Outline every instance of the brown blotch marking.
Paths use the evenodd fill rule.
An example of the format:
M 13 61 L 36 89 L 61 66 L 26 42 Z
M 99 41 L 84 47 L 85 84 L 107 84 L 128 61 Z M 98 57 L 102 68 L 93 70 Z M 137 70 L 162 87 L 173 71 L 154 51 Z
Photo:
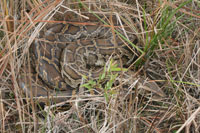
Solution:
M 61 80 L 62 80 L 62 78 L 60 74 L 53 64 L 49 64 L 46 60 L 40 60 L 39 70 L 38 74 L 39 73 L 42 78 L 47 80 L 48 84 L 52 84 L 52 85 L 56 86 L 56 83 Z M 45 75 L 44 73 L 45 71 Z
M 64 24 L 58 24 L 49 29 L 50 30 L 52 31 L 50 32 L 56 33 L 60 33 L 62 30 L 64 26 Z
M 82 40 L 84 39 L 80 40 L 80 42 L 79 43 L 83 46 L 93 45 L 93 41 L 91 40 Z
M 90 66 L 95 65 L 96 61 L 97 63 L 98 57 L 94 54 L 90 53 L 88 56 L 89 57 L 86 57 L 87 66 L 88 65 L 92 65 Z
M 58 88 L 64 88 L 64 89 L 69 91 L 69 89 L 72 90 L 74 89 L 70 86 L 66 84 L 64 80 L 60 81 L 58 84 Z M 71 91 L 70 94 L 71 96 Z
M 45 34 L 45 32 L 41 30 L 39 34 L 39 38 L 44 38 Z
M 73 53 L 75 53 L 77 48 L 80 46 L 76 44 L 71 44 L 69 45 L 65 48 L 68 48 L 66 49 L 72 52 Z
M 84 64 L 79 60 L 76 61 L 77 66 L 82 66 Z M 78 68 L 74 68 L 77 69 L 78 71 Z
M 56 41 L 56 38 L 54 33 L 47 33 L 49 34 L 45 34 L 45 39 L 49 41 Z
M 65 65 L 64 67 L 65 71 L 67 74 L 67 75 L 71 75 L 69 76 L 75 80 L 81 79 L 81 76 L 76 73 L 71 67 Z
M 85 30 L 86 30 L 88 34 L 90 34 L 97 30 L 99 26 L 93 25 L 87 25 L 85 26 Z
M 65 32 L 64 33 L 64 34 L 68 34 L 75 35 L 80 31 L 80 26 L 76 26 L 71 24 L 69 24 Z
M 81 48 L 79 49 L 78 49 L 77 53 L 81 55 L 82 55 L 86 52 L 85 48 Z
M 79 68 L 79 66 L 75 64 L 70 65 L 75 69 L 78 70 Z
M 52 58 L 51 52 L 52 46 L 50 44 L 46 43 L 42 44 L 43 43 L 37 44 L 40 45 L 38 50 L 40 51 L 40 56 L 45 56 L 50 59 Z
M 66 52 L 64 57 L 65 59 L 63 60 L 67 62 L 64 63 L 71 63 L 75 62 L 74 54 L 71 52 Z
M 76 61 L 82 60 L 81 56 L 84 56 L 80 54 L 81 55 L 76 54 L 75 57 L 76 55 Z
M 70 44 L 66 43 L 60 43 L 58 42 L 54 45 L 57 45 L 55 46 L 62 50 L 67 46 Z
M 56 47 L 54 53 L 55 51 L 54 57 L 55 55 L 55 58 L 59 60 L 61 56 L 61 49 L 57 48 Z
M 59 41 L 62 42 L 67 42 L 71 40 L 67 39 L 64 35 L 58 35 Z
M 60 60 L 59 60 L 55 58 L 52 62 L 51 64 L 54 63 L 53 65 L 55 65 L 56 69 L 59 69 L 60 67 Z
M 114 48 L 106 49 L 101 48 L 100 50 L 99 48 L 99 53 L 103 55 L 110 55 L 114 52 Z
M 94 47 L 88 47 L 88 50 L 92 51 L 96 51 L 96 47 L 92 46 Z
M 104 47 L 105 49 L 105 47 L 109 48 L 110 47 L 114 47 L 114 45 L 109 41 L 111 40 L 105 39 L 97 39 L 95 40 L 96 42 L 97 47 Z
M 36 59 L 37 58 L 38 58 L 39 53 L 37 51 L 37 46 L 39 42 L 34 41 L 31 45 L 31 49 Z

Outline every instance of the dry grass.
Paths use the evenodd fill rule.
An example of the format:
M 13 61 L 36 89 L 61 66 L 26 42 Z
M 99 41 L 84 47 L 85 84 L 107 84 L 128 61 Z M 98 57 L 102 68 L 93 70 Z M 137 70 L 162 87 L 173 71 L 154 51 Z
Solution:
M 178 132 L 200 132 L 200 40 L 200 4 L 198 0 L 190 0 L 186 2 L 179 0 L 172 2 L 167 2 L 167 0 L 153 1 L 149 0 L 135 1 L 123 1 L 119 2 L 113 1 L 79 1 L 45 0 L 42 2 L 38 0 L 1 0 L 0 20 L 0 43 L 1 41 L 0 50 L 0 114 L 1 132 L 100 132 L 104 133 L 115 132 Z M 144 85 L 138 85 L 139 79 L 134 81 L 129 86 L 112 86 L 113 93 L 108 91 L 107 99 L 103 93 L 96 95 L 80 95 L 60 103 L 48 103 L 44 106 L 38 101 L 41 97 L 28 96 L 23 94 L 22 90 L 18 84 L 18 78 L 25 68 L 30 69 L 31 63 L 29 57 L 29 47 L 40 31 L 46 24 L 59 23 L 63 22 L 63 15 L 67 12 L 72 12 L 80 15 L 84 12 L 91 12 L 95 15 L 103 14 L 106 15 L 113 13 L 117 16 L 118 20 L 122 21 L 124 26 L 130 27 L 139 40 L 139 46 L 132 47 L 138 47 L 140 55 L 138 60 L 132 64 L 131 69 L 134 69 L 136 73 L 144 79 L 154 82 L 156 86 L 147 87 Z M 114 31 L 113 24 L 109 24 Z

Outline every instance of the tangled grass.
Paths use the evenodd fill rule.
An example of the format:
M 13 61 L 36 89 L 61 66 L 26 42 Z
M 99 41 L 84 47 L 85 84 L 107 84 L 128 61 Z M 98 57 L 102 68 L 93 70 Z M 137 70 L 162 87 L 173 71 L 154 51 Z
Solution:
M 115 1 L 81 1 L 72 0 L 68 1 L 62 0 L 14 0 L 1 0 L 0 20 L 0 36 L 1 40 L 0 51 L 0 114 L 1 132 L 87 132 L 157 132 L 200 132 L 200 51 L 200 2 L 196 0 L 180 1 L 155 0 Z M 63 20 L 65 13 L 75 13 L 82 17 L 86 17 L 82 14 L 89 12 L 98 18 L 99 14 L 107 15 L 114 14 L 123 27 L 129 27 L 139 40 L 139 46 L 130 42 L 135 49 L 140 53 L 136 61 L 134 61 L 130 67 L 142 78 L 137 78 L 132 81 L 130 85 L 115 84 L 116 76 L 111 73 L 108 81 L 104 87 L 98 82 L 91 80 L 81 86 L 91 89 L 97 86 L 104 89 L 103 93 L 97 95 L 91 94 L 79 95 L 60 103 L 46 101 L 40 102 L 43 98 L 31 95 L 25 95 L 18 83 L 19 74 L 24 73 L 24 67 L 28 68 L 33 67 L 29 58 L 29 47 L 44 26 L 53 23 L 68 23 Z M 112 24 L 103 22 L 105 25 L 110 26 L 114 34 L 121 37 L 128 42 L 126 36 L 120 35 Z M 111 68 L 118 69 L 118 67 L 110 63 Z M 98 21 L 102 21 L 100 17 Z M 100 80 L 104 79 L 105 75 Z M 141 79 L 143 84 L 140 84 Z

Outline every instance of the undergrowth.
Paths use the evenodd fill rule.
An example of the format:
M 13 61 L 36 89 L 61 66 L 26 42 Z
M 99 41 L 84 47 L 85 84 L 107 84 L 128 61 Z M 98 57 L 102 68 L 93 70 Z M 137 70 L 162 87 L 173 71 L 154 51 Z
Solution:
M 153 1 L 149 0 L 121 1 L 72 1 L 58 0 L 54 1 L 48 0 L 41 1 L 37 0 L 1 0 L 0 20 L 0 38 L 1 42 L 0 49 L 0 114 L 1 132 L 100 132 L 104 133 L 115 132 L 174 132 L 178 133 L 183 132 L 200 132 L 200 109 L 199 105 L 200 91 L 200 22 L 200 2 L 195 0 L 179 1 L 157 0 Z M 121 39 L 130 52 L 135 55 L 128 66 L 121 63 L 126 61 L 117 62 L 113 59 L 108 60 L 104 65 L 103 72 L 95 80 L 83 74 L 83 81 L 77 90 L 76 94 L 65 95 L 62 91 L 52 97 L 50 92 L 44 97 L 39 94 L 33 96 L 34 86 L 29 87 L 30 93 L 24 92 L 19 80 L 22 75 L 29 74 L 34 65 L 31 57 L 32 55 L 30 46 L 43 28 L 59 23 L 67 24 L 74 23 L 81 25 L 92 24 L 87 22 L 71 22 L 69 16 L 75 14 L 81 18 L 87 18 L 87 14 L 92 14 L 105 27 L 110 27 L 113 36 Z M 129 34 L 136 36 L 137 42 L 132 42 L 129 38 Z M 35 78 L 34 83 L 40 85 L 39 78 Z M 113 20 L 118 22 L 118 26 L 113 25 Z M 28 76 L 25 80 L 32 82 Z

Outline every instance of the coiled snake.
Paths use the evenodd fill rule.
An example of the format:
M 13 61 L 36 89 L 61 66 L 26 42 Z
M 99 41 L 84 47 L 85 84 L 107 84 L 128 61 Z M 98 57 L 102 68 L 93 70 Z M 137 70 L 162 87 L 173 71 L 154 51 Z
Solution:
M 41 31 L 39 37 L 34 42 L 31 46 L 31 48 L 33 55 L 33 61 L 35 64 L 35 69 L 39 76 L 43 81 L 46 84 L 51 88 L 57 88 L 62 91 L 72 90 L 80 85 L 81 81 L 83 75 L 93 79 L 97 78 L 103 71 L 103 67 L 110 56 L 114 53 L 119 55 L 118 58 L 124 57 L 128 60 L 122 63 L 126 64 L 133 56 L 132 52 L 126 47 L 125 42 L 117 37 L 115 39 L 112 35 L 111 28 L 103 26 L 95 25 L 85 25 L 67 24 L 55 24 Z M 132 41 L 134 41 L 135 37 L 131 37 Z

